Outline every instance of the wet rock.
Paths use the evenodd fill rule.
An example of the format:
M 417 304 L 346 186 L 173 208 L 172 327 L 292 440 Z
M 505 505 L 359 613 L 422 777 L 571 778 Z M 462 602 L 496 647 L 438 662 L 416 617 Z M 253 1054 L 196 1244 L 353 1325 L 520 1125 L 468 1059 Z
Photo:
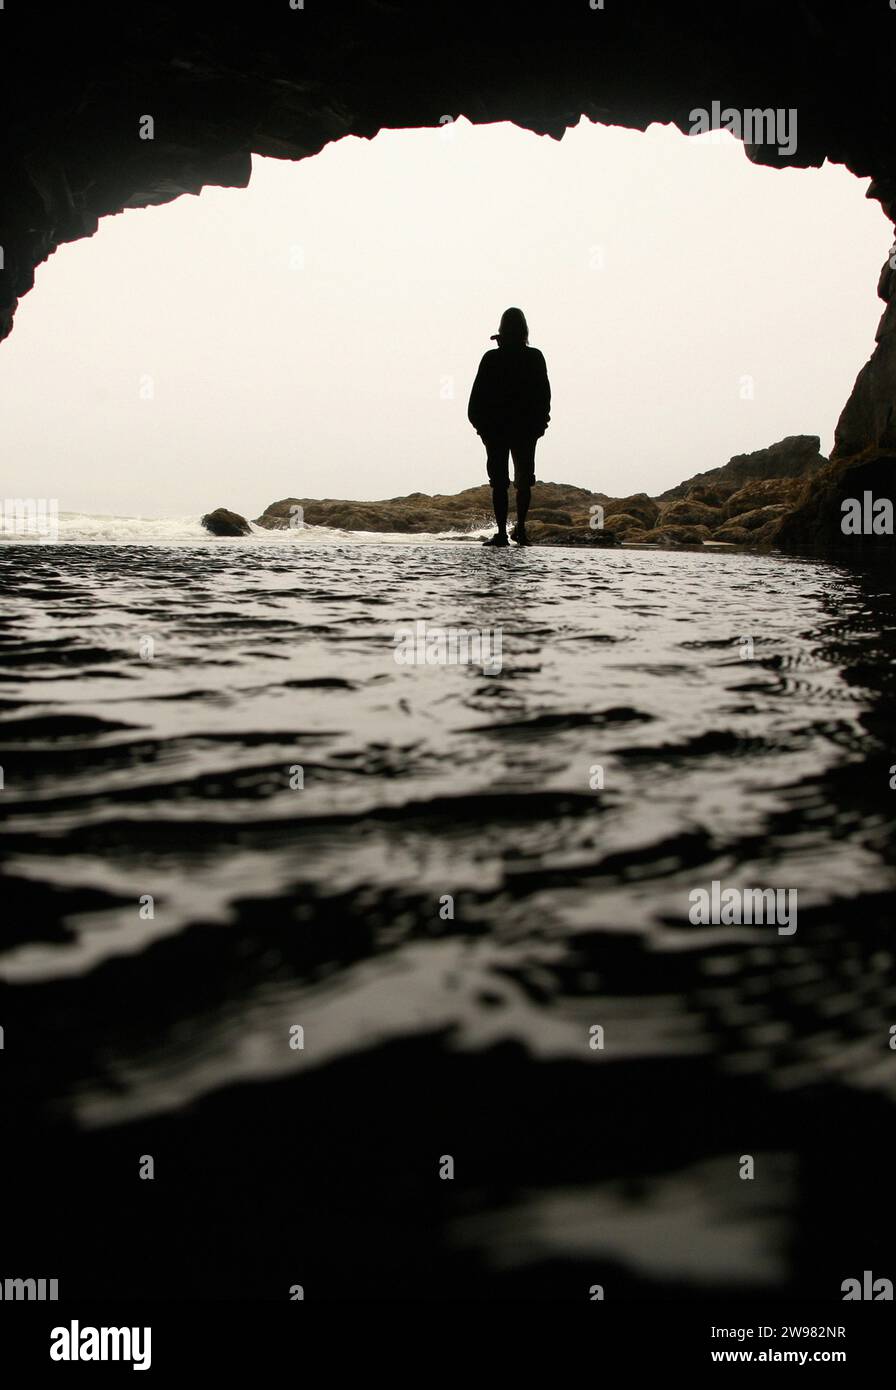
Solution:
M 721 507 L 723 499 L 719 493 L 711 487 L 698 484 L 690 488 L 686 494 L 686 499 L 703 503 L 712 509 Z
M 592 530 L 587 524 L 569 527 L 550 523 L 535 519 L 527 519 L 527 534 L 530 541 L 538 545 L 560 545 L 582 547 L 613 547 L 619 544 L 618 537 L 597 529 Z M 510 534 L 513 539 L 515 533 L 515 527 L 511 527 Z
M 753 540 L 753 535 L 748 529 L 734 522 L 731 522 L 717 529 L 713 534 L 712 539 L 717 542 L 723 542 L 728 544 L 743 545 L 751 544 Z
M 866 492 L 873 503 L 888 499 L 896 511 L 896 454 L 869 450 L 856 458 L 832 462 L 811 484 L 799 506 L 788 513 L 779 524 L 775 540 L 776 546 L 788 550 L 832 554 L 846 561 L 884 556 L 891 562 L 895 543 L 893 534 L 875 533 L 870 527 L 862 535 L 845 534 L 843 530 L 844 515 L 843 502 L 853 499 L 864 506 Z
M 738 526 L 749 531 L 754 531 L 787 514 L 790 509 L 783 505 L 771 505 L 754 509 L 750 511 L 738 514 L 734 520 Z
M 286 529 L 301 523 L 353 531 L 408 533 L 440 533 L 478 529 L 493 522 L 491 489 L 486 484 L 454 494 L 430 496 L 419 492 L 383 500 L 367 501 L 289 497 L 271 504 L 256 520 L 256 524 L 267 529 Z M 608 502 L 605 494 L 596 494 L 572 485 L 553 483 L 535 483 L 530 518 L 554 525 L 565 525 L 575 531 L 589 528 L 591 506 Z M 512 487 L 510 497 L 510 515 L 514 512 L 515 500 Z
M 881 273 L 878 289 L 880 297 L 889 301 L 876 331 L 876 346 L 870 359 L 858 374 L 852 391 L 838 421 L 832 460 L 850 458 L 872 449 L 881 453 L 891 450 L 896 451 L 896 274 L 887 261 Z
M 673 501 L 663 509 L 660 515 L 660 523 L 664 526 L 674 525 L 697 526 L 705 526 L 711 530 L 722 523 L 724 519 L 721 508 L 710 506 L 689 495 L 685 498 Z
M 671 502 L 685 497 L 697 487 L 710 487 L 720 500 L 729 498 L 749 481 L 757 479 L 808 477 L 816 473 L 827 461 L 820 452 L 820 437 L 800 435 L 787 437 L 766 448 L 746 454 L 733 456 L 724 466 L 697 475 L 660 495 L 658 502 Z
M 696 527 L 669 525 L 661 525 L 643 532 L 643 538 L 646 543 L 654 542 L 664 545 L 702 545 L 705 538 L 701 528 Z
M 605 505 L 605 520 L 616 515 L 623 515 L 635 518 L 647 529 L 655 525 L 660 512 L 660 508 L 657 502 L 645 493 L 640 493 L 628 497 L 617 499 L 612 499 Z
M 626 513 L 614 513 L 606 517 L 603 529 L 609 533 L 624 537 L 631 531 L 649 529 L 645 527 L 643 520 Z
M 300 513 L 307 499 L 289 497 L 269 505 L 262 514 L 254 519 L 254 524 L 273 530 L 287 529 L 293 523 L 292 518 L 296 515 L 293 509 L 298 508 Z
M 527 533 L 530 541 L 537 545 L 547 542 L 559 542 L 568 543 L 570 536 L 569 528 L 562 526 L 549 524 L 537 519 L 527 520 Z M 511 528 L 511 538 L 515 538 L 515 528 Z
M 243 516 L 224 508 L 218 508 L 203 516 L 201 520 L 203 526 L 213 535 L 223 537 L 238 537 L 252 534 L 250 525 Z
M 729 520 L 767 505 L 782 504 L 788 507 L 795 506 L 807 488 L 807 479 L 803 477 L 789 478 L 752 479 L 730 497 L 722 508 L 724 519 Z
M 672 488 L 664 505 L 642 493 L 618 499 L 569 484 L 546 482 L 536 483 L 527 528 L 534 543 L 581 546 L 650 545 L 698 545 L 713 541 L 763 548 L 776 541 L 780 529 L 785 544 L 809 544 L 816 533 L 831 531 L 831 525 L 812 512 L 790 526 L 783 525 L 806 499 L 814 496 L 820 479 L 834 476 L 818 451 L 818 436 L 793 436 L 767 449 L 736 457 L 716 472 L 717 483 L 690 483 L 681 497 Z M 301 523 L 351 532 L 463 535 L 493 523 L 491 488 L 484 484 L 453 494 L 430 495 L 419 492 L 377 501 L 288 497 L 268 506 L 255 524 L 270 529 L 283 529 Z M 840 494 L 833 490 L 829 500 L 835 511 L 832 526 L 840 527 Z M 599 515 L 603 509 L 603 528 L 592 525 Z M 511 487 L 510 516 L 514 516 L 515 498 Z M 766 475 L 743 477 L 745 471 L 755 470 Z
M 776 517 L 755 528 L 750 531 L 751 545 L 766 548 L 777 541 L 782 519 L 781 517 Z

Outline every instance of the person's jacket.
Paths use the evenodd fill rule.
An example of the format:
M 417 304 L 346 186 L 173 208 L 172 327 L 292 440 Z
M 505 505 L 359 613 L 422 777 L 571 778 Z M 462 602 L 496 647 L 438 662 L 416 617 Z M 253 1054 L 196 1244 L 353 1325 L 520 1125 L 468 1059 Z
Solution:
M 478 433 L 486 439 L 491 435 L 508 437 L 544 435 L 550 418 L 551 393 L 544 356 L 539 349 L 523 345 L 517 346 L 501 345 L 483 355 L 471 393 L 468 408 L 468 419 Z

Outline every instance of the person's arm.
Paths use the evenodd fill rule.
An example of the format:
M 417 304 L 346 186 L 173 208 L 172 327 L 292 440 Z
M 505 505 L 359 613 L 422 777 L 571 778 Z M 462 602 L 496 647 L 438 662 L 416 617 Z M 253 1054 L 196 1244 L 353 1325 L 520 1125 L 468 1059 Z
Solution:
M 538 403 L 539 415 L 539 420 L 543 421 L 540 434 L 544 433 L 550 420 L 551 390 L 547 372 L 546 364 L 543 354 L 538 350 L 537 362 L 538 368 L 536 376 L 536 399 Z
M 483 423 L 487 406 L 488 388 L 488 363 L 490 354 L 486 353 L 481 360 L 471 392 L 468 407 L 468 419 L 474 428 L 479 432 Z

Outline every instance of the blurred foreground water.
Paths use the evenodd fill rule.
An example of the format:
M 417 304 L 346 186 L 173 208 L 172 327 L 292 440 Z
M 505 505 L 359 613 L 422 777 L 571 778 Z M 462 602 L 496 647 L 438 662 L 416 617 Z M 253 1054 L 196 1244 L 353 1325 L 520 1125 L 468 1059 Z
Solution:
M 867 1269 L 896 1280 L 888 1167 L 894 1138 L 896 987 L 892 942 L 895 605 L 891 583 L 819 564 L 734 553 L 548 550 L 489 552 L 474 544 L 333 542 L 304 546 L 253 538 L 248 544 L 2 546 L 0 742 L 5 873 L 0 951 L 5 1218 L 2 1273 L 59 1276 L 61 1294 L 287 1299 L 295 1282 L 311 1297 L 587 1297 L 595 1282 L 612 1298 L 746 1290 L 841 1299 L 840 1282 Z M 712 884 L 798 890 L 798 928 L 690 925 L 690 892 Z M 395 629 L 414 623 L 502 631 L 501 670 L 395 662 Z M 154 1157 L 155 1180 L 138 1179 L 141 1155 Z M 755 1179 L 740 1180 L 741 1156 L 754 1156 Z M 438 1177 L 444 1155 L 454 1158 L 454 1181 Z

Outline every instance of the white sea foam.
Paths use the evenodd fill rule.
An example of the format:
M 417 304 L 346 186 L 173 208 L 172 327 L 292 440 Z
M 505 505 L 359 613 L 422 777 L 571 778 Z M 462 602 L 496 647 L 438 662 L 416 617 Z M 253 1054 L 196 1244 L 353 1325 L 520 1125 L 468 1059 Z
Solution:
M 55 544 L 107 544 L 240 546 L 267 545 L 308 545 L 358 543 L 399 544 L 473 540 L 490 534 L 493 526 L 467 532 L 457 531 L 438 533 L 402 533 L 350 531 L 318 526 L 273 531 L 254 525 L 250 536 L 235 538 L 221 538 L 210 535 L 196 515 L 160 518 L 59 512 L 56 538 L 34 534 L 0 534 L 0 542 L 46 545 Z

